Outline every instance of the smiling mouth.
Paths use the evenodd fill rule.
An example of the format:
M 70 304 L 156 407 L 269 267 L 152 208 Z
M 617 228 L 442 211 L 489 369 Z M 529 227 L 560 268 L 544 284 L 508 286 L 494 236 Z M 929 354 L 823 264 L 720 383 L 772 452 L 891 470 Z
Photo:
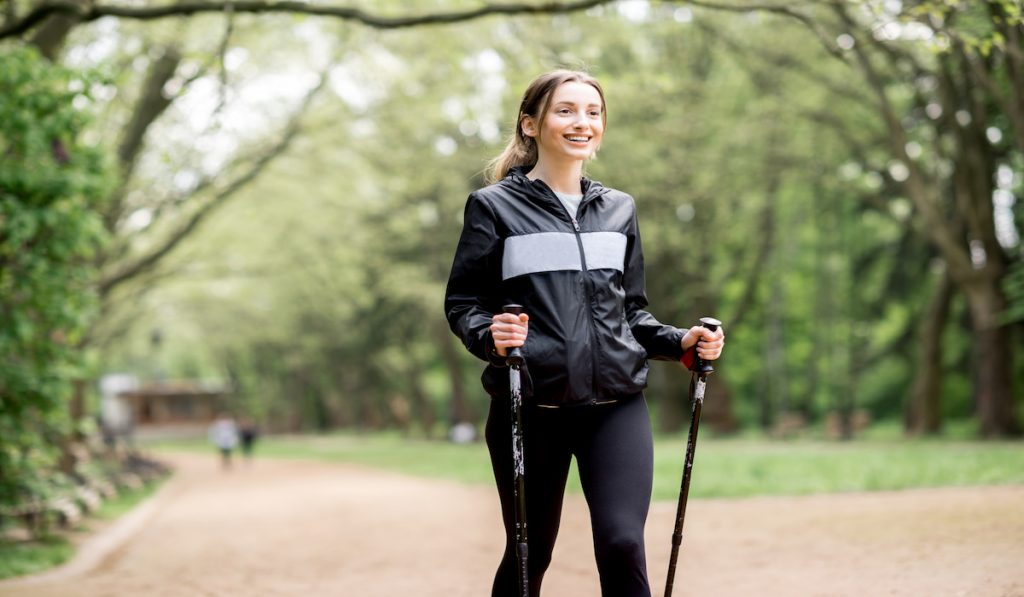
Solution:
M 590 137 L 577 135 L 564 136 L 567 140 L 573 143 L 580 143 L 584 144 L 589 143 Z

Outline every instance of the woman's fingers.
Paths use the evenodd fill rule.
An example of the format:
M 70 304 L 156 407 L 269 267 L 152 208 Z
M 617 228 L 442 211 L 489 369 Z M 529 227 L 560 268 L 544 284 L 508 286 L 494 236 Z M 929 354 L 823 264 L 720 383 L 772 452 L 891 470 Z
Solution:
M 725 343 L 723 330 L 720 328 L 712 332 L 700 326 L 699 330 L 700 334 L 697 344 L 697 353 L 703 360 L 714 360 L 719 358 Z
M 524 344 L 528 334 L 528 316 L 525 314 L 518 315 L 505 313 L 495 315 L 492 319 L 492 323 L 490 329 L 495 347 L 500 348 L 505 348 L 518 347 Z

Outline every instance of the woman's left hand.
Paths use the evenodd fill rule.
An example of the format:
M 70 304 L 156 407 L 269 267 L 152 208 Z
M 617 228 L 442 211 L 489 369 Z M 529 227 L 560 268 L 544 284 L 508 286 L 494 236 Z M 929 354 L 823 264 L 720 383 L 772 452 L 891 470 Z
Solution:
M 702 326 L 694 326 L 687 331 L 681 341 L 682 349 L 685 351 L 696 345 L 697 349 L 697 355 L 704 360 L 715 360 L 719 358 L 724 347 L 724 332 L 721 327 L 713 332 Z

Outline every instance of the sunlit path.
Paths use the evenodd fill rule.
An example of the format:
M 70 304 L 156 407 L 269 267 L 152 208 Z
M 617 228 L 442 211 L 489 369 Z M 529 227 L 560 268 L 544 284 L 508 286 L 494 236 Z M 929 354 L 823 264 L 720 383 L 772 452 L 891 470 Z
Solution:
M 0 583 L 0 595 L 11 597 L 233 595 L 479 596 L 488 594 L 493 567 L 499 556 L 499 517 L 490 488 L 416 479 L 357 467 L 311 462 L 264 460 L 223 474 L 212 456 L 173 456 L 178 473 L 158 496 L 144 524 L 96 566 L 86 571 L 59 572 L 41 580 Z M 1024 487 L 927 490 L 814 497 L 690 501 L 676 595 L 1011 595 L 1024 593 L 1024 508 Z M 567 501 L 562 531 L 544 594 L 553 597 L 592 597 L 599 594 L 583 498 L 572 496 Z M 675 505 L 656 502 L 648 527 L 648 550 L 655 595 L 662 591 Z

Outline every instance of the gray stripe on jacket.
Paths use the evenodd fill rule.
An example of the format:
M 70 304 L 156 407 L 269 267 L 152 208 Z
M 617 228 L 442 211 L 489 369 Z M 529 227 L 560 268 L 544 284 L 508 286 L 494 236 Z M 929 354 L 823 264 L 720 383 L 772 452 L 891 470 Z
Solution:
M 581 271 L 582 267 L 578 246 L 574 234 L 561 232 L 543 232 L 508 237 L 505 241 L 502 269 L 503 281 L 523 275 L 555 271 Z M 589 232 L 580 234 L 588 269 L 612 269 L 623 273 L 624 268 L 627 237 L 619 232 L 603 231 L 601 232 Z

